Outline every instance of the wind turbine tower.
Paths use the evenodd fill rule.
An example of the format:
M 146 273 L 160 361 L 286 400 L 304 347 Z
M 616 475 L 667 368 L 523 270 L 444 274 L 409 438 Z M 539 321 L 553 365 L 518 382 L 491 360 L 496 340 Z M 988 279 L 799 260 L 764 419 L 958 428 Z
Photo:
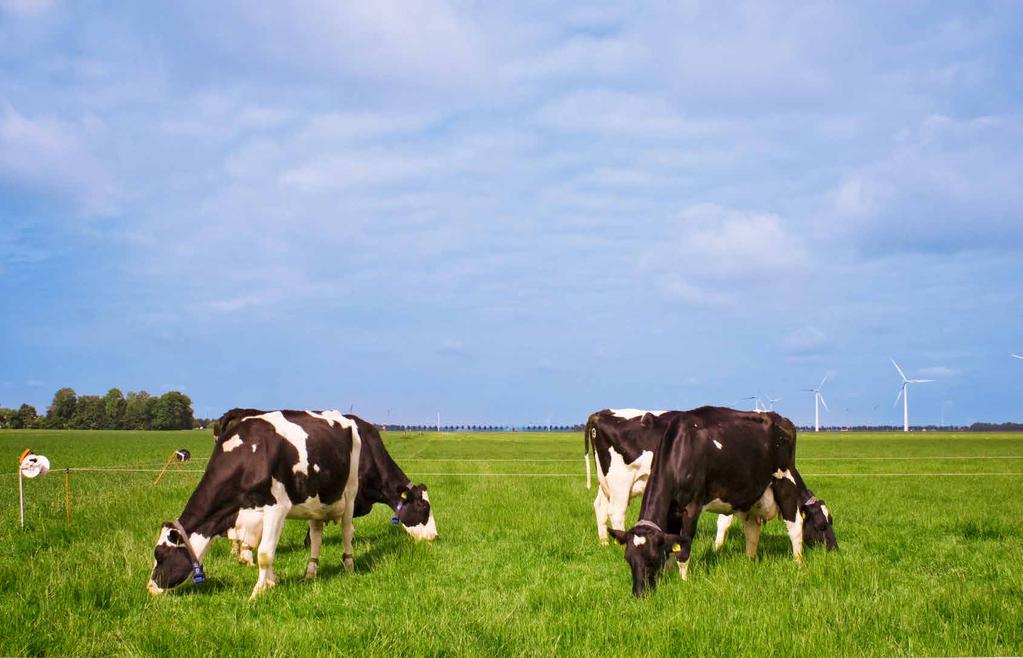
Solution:
M 820 425 L 819 420 L 819 409 L 821 404 L 823 404 L 826 410 L 830 411 L 823 397 L 821 390 L 828 377 L 827 373 L 816 388 L 810 388 L 802 389 L 803 391 L 812 392 L 814 393 L 815 401 L 815 432 L 819 432 Z
M 908 411 L 908 388 L 909 384 L 923 383 L 927 383 L 935 381 L 930 379 L 908 379 L 898 364 L 892 359 L 893 364 L 899 373 L 902 380 L 902 384 L 894 404 L 898 403 L 900 396 L 904 403 L 904 432 L 909 432 Z

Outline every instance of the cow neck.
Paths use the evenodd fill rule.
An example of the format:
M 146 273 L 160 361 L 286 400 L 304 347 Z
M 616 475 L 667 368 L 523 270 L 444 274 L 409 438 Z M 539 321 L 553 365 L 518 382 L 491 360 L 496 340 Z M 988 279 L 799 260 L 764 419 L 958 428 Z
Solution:
M 664 453 L 671 450 L 672 444 L 666 441 L 662 441 L 651 467 L 651 472 L 643 495 L 639 519 L 663 528 L 667 526 L 669 513 L 674 499 L 675 482 L 669 459 L 660 459 Z
M 401 494 L 411 489 L 411 481 L 391 457 L 383 446 L 381 441 L 379 450 L 373 450 L 373 456 L 380 479 L 382 492 L 384 492 L 385 501 L 391 508 L 397 512 L 402 502 Z
M 209 539 L 224 534 L 232 525 L 239 506 L 232 501 L 218 500 L 217 495 L 217 487 L 207 479 L 208 471 L 200 481 L 195 490 L 187 502 L 178 520 L 182 527 L 191 534 L 198 533 Z

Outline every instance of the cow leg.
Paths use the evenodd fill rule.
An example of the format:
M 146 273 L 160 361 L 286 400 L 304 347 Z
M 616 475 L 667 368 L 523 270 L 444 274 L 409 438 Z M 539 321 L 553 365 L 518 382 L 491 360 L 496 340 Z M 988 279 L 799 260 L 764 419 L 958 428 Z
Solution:
M 346 571 L 350 572 L 354 570 L 353 538 L 354 534 L 354 527 L 353 520 L 354 516 L 355 494 L 356 493 L 352 492 L 346 495 L 345 505 L 342 517 L 342 534 L 344 551 L 343 558 L 343 564 Z
M 611 491 L 609 499 L 609 511 L 611 527 L 617 530 L 625 530 L 625 520 L 633 482 L 631 477 L 626 478 L 620 477 L 613 480 L 609 477 L 609 486 Z
M 602 489 L 598 487 L 597 494 L 593 504 L 596 517 L 598 540 L 601 545 L 608 545 L 609 541 L 608 536 L 607 526 L 609 514 L 609 501 Z
M 717 529 L 714 547 L 715 552 L 720 551 L 724 544 L 729 529 L 732 523 L 733 518 L 732 515 L 722 515 L 724 514 L 718 516 L 717 523 Z
M 802 525 L 802 519 L 800 519 L 798 490 L 796 484 L 787 471 L 779 478 L 776 473 L 772 487 L 778 508 L 787 528 L 795 561 L 802 562 L 803 556 Z
M 258 595 L 276 584 L 276 580 L 272 567 L 277 545 L 279 541 L 282 528 L 290 506 L 280 503 L 265 508 L 263 517 L 262 534 L 257 553 L 257 560 L 259 568 L 259 577 L 249 600 L 254 600 Z
M 688 564 L 691 552 L 691 548 L 696 529 L 699 516 L 702 510 L 702 505 L 696 504 L 690 504 L 684 510 L 682 516 L 682 525 L 680 535 L 680 551 L 677 556 L 677 558 L 680 580 L 687 580 Z
M 319 561 L 319 557 L 322 541 L 324 522 L 319 520 L 310 520 L 308 535 L 310 550 L 310 557 L 307 566 L 305 579 L 314 579 L 317 575 Z
M 754 514 L 745 515 L 743 528 L 744 532 L 745 540 L 746 555 L 752 559 L 756 558 L 757 552 L 762 526 L 762 519 Z

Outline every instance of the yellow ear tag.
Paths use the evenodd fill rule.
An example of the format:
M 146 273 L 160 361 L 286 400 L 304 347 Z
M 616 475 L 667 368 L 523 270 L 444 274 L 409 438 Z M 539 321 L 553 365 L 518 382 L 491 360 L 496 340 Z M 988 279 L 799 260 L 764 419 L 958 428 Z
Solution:
M 679 543 L 674 543 L 671 548 L 671 552 L 676 553 L 681 552 L 681 547 Z
M 402 492 L 401 497 L 402 500 L 406 500 L 407 498 L 407 492 Z

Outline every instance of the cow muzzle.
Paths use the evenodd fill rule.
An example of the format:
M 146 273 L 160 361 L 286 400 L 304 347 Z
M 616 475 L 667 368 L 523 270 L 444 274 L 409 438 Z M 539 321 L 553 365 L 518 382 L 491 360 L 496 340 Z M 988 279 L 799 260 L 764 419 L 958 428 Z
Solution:
M 407 526 L 403 526 L 408 534 L 418 541 L 432 541 L 437 538 L 438 534 L 432 511 L 426 523 L 421 524 L 411 527 Z
M 147 590 L 150 594 L 155 596 L 163 594 L 165 591 L 165 589 L 161 588 L 156 584 L 154 580 L 150 579 L 147 585 Z

